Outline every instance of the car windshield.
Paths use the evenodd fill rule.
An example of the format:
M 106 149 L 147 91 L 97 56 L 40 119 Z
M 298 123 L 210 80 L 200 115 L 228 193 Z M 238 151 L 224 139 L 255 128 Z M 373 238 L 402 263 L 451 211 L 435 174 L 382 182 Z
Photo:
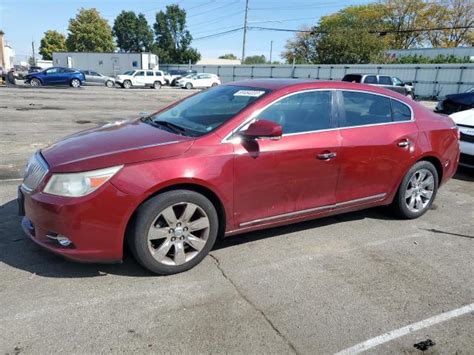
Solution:
M 254 102 L 267 94 L 270 90 L 267 89 L 227 85 L 213 88 L 188 98 L 172 107 L 153 116 L 145 119 L 152 124 L 171 126 L 170 124 L 181 129 L 184 135 L 195 136 L 200 136 L 213 131 Z
M 134 72 L 135 71 L 127 71 L 122 75 L 132 75 Z

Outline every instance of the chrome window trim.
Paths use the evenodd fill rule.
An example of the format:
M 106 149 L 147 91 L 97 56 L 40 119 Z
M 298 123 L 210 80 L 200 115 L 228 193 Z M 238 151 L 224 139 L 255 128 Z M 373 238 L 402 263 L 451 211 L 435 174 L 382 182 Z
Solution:
M 283 99 L 299 93 L 318 91 L 340 91 L 342 94 L 342 91 L 356 92 L 382 96 L 397 101 L 406 106 L 410 109 L 410 120 L 402 121 L 395 121 L 354 126 L 341 127 L 303 132 L 282 134 L 282 137 L 315 133 L 346 129 L 350 129 L 384 125 L 401 124 L 415 121 L 412 107 L 401 100 L 385 94 L 371 92 L 358 89 L 329 88 L 318 88 L 316 89 L 309 89 L 287 94 L 266 105 L 262 108 L 253 112 L 253 113 L 236 128 L 234 129 L 221 140 L 221 143 L 234 143 L 235 134 L 236 134 L 245 126 L 255 119 L 256 116 L 271 105 Z M 339 122 L 340 118 L 338 118 L 338 124 Z

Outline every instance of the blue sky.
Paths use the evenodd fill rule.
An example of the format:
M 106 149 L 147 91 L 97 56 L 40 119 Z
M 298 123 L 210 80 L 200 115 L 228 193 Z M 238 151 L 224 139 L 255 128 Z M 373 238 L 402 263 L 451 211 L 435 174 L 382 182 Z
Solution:
M 18 56 L 23 59 L 31 53 L 31 41 L 35 41 L 37 48 L 45 30 L 52 29 L 67 34 L 68 20 L 76 15 L 78 8 L 97 8 L 112 26 L 113 20 L 121 10 L 131 10 L 144 13 L 150 24 L 154 23 L 156 12 L 173 3 L 177 3 L 188 11 L 188 27 L 195 40 L 191 45 L 200 51 L 203 58 L 214 58 L 226 53 L 235 53 L 240 59 L 242 48 L 242 30 L 226 35 L 198 40 L 201 37 L 243 26 L 245 0 L 184 0 L 168 1 L 144 0 L 0 0 L 0 28 L 4 31 L 7 42 L 12 45 Z M 368 0 L 296 0 L 286 1 L 264 0 L 249 0 L 249 11 L 248 16 L 249 26 L 292 28 L 316 24 L 320 17 L 335 12 L 348 5 L 368 3 Z M 280 56 L 286 42 L 294 34 L 283 32 L 274 32 L 253 30 L 248 32 L 247 38 L 246 55 L 257 55 L 264 54 L 268 59 L 270 50 L 270 42 L 273 41 L 273 60 L 281 60 Z

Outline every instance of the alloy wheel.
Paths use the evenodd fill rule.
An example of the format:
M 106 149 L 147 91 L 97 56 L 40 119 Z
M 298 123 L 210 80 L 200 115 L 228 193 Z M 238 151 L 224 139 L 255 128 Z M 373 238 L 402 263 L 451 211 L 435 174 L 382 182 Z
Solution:
M 71 86 L 75 88 L 78 88 L 80 85 L 80 81 L 76 79 L 73 79 L 71 82 Z
M 148 233 L 148 247 L 151 254 L 155 260 L 162 264 L 174 266 L 181 265 L 191 260 L 197 256 L 206 244 L 209 236 L 210 224 L 209 218 L 203 209 L 197 205 L 189 202 L 182 202 L 170 206 L 161 211 L 156 219 L 152 223 Z
M 404 198 L 407 208 L 412 212 L 418 213 L 426 208 L 430 203 L 432 199 L 434 191 L 435 185 L 435 179 L 431 171 L 427 169 L 420 169 L 415 172 L 410 179 L 404 194 Z
M 33 78 L 32 80 L 31 78 L 30 85 L 30 86 L 35 87 L 39 87 L 41 84 L 39 80 L 35 78 Z

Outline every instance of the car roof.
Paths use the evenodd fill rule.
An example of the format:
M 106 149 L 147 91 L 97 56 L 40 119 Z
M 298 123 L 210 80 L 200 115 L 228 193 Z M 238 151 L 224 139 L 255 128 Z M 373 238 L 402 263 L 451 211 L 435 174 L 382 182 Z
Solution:
M 393 91 L 382 87 L 371 85 L 348 82 L 340 81 L 324 81 L 313 79 L 253 79 L 245 80 L 226 83 L 225 85 L 239 86 L 255 88 L 266 89 L 275 91 L 293 89 L 291 90 L 306 89 L 339 89 L 354 90 L 377 93 L 398 98 L 403 98 L 403 101 L 406 101 L 404 96 Z

